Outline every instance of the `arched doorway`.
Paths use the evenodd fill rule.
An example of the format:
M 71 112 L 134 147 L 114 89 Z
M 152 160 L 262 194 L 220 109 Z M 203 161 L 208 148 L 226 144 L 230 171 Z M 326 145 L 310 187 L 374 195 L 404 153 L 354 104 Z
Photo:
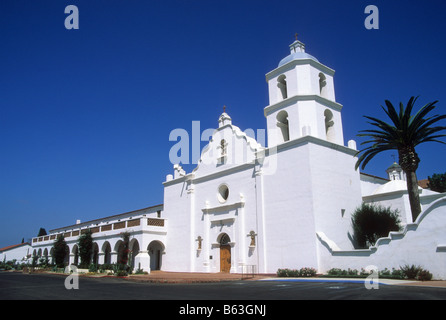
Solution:
M 119 240 L 115 245 L 115 252 L 117 252 L 117 264 L 120 265 L 127 265 L 128 261 L 128 252 L 129 254 L 128 244 L 126 245 L 123 240 Z
M 97 243 L 95 243 L 93 244 L 92 259 L 92 264 L 97 265 L 98 265 L 99 261 L 99 248 Z
M 102 251 L 104 255 L 104 259 L 103 263 L 106 264 L 111 264 L 111 247 L 109 242 L 107 241 L 103 244 L 102 249 Z
M 76 245 L 74 245 L 72 250 L 73 260 L 72 264 L 76 265 L 77 267 L 79 263 L 79 253 L 78 246 Z
M 136 239 L 132 239 L 129 246 L 130 248 L 130 254 L 129 261 L 130 269 L 132 270 L 139 267 L 140 266 L 135 266 L 135 258 L 139 253 L 140 249 L 138 241 Z
M 230 243 L 229 245 L 230 240 L 229 236 L 225 233 L 224 233 L 219 236 L 220 251 L 220 272 L 222 272 L 229 273 L 231 268 L 231 248 Z
M 164 246 L 161 242 L 157 241 L 152 241 L 148 246 L 148 251 L 150 258 L 150 269 L 153 270 L 161 270 L 162 264 L 162 255 L 164 251 Z
M 66 245 L 65 248 L 64 264 L 66 266 L 68 266 L 70 263 L 70 250 L 68 245 Z

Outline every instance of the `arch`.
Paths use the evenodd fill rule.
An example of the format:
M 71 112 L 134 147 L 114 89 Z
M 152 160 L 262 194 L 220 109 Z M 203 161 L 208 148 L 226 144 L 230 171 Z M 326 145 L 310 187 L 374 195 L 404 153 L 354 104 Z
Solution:
M 92 256 L 91 263 L 95 265 L 98 265 L 99 261 L 99 248 L 97 243 L 95 241 L 93 244 L 92 252 Z
M 325 97 L 327 92 L 327 84 L 326 77 L 322 72 L 320 73 L 319 74 L 319 92 L 320 96 Z
M 217 238 L 217 242 L 221 245 L 228 245 L 231 241 L 229 235 L 226 233 L 221 233 Z
M 54 248 L 53 246 L 50 250 L 51 262 L 51 264 L 55 264 L 54 249 Z
M 282 141 L 283 142 L 289 141 L 289 128 L 288 113 L 284 110 L 283 110 L 279 112 L 276 117 L 277 123 L 277 127 L 280 129 Z
M 114 250 L 117 254 L 117 263 L 120 264 L 127 264 L 128 260 L 128 247 L 127 249 L 123 240 L 118 240 L 115 245 L 115 249 Z
M 325 122 L 325 127 L 326 139 L 329 141 L 334 142 L 335 140 L 334 122 L 333 117 L 333 113 L 328 109 L 327 108 L 324 112 Z
M 105 241 L 102 246 L 102 248 L 101 250 L 104 255 L 104 259 L 103 263 L 106 264 L 111 264 L 111 246 L 109 242 L 107 241 Z
M 70 250 L 68 245 L 66 245 L 65 248 L 64 264 L 66 266 L 68 266 L 70 261 Z
M 140 248 L 139 243 L 137 239 L 132 239 L 129 244 L 129 250 L 130 248 L 129 257 L 129 264 L 132 271 L 135 267 L 135 257 L 139 254 Z
M 282 99 L 287 99 L 287 87 L 286 76 L 283 74 L 277 78 L 277 85 L 279 89 L 279 91 L 281 95 Z
M 151 242 L 150 242 L 147 248 L 148 254 L 149 252 L 150 262 L 150 269 L 153 270 L 161 270 L 162 266 L 162 256 L 164 252 L 165 248 L 164 244 L 161 241 L 155 240 Z
M 230 272 L 231 266 L 231 249 L 230 240 L 231 242 L 229 235 L 225 233 L 223 233 L 218 236 L 217 240 L 220 245 L 220 272 Z
M 79 263 L 79 254 L 78 245 L 74 245 L 71 252 L 74 256 L 73 263 L 71 263 L 77 266 Z

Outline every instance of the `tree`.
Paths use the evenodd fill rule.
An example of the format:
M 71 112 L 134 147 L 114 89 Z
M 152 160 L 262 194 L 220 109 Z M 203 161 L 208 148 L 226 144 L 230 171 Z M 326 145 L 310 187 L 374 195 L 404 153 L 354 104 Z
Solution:
M 428 187 L 433 191 L 439 192 L 441 193 L 446 192 L 446 173 L 442 173 L 444 174 L 433 174 L 432 177 L 428 176 Z
M 356 208 L 351 218 L 353 230 L 353 237 L 356 244 L 357 248 L 367 248 L 371 245 L 374 245 L 379 238 L 388 236 L 390 231 L 401 231 L 401 221 L 397 210 L 392 210 L 389 208 L 383 207 L 379 205 L 363 203 L 360 207 Z
M 123 240 L 122 247 L 122 251 L 119 257 L 118 258 L 118 263 L 122 264 L 123 265 L 127 265 L 130 251 L 129 246 L 130 237 L 130 233 L 129 232 L 125 232 L 121 234 L 121 236 Z
M 45 229 L 41 227 L 39 230 L 37 237 L 43 236 L 48 234 L 47 233 Z
M 64 267 L 65 259 L 67 252 L 67 245 L 63 235 L 59 235 L 55 241 L 53 245 L 53 249 L 55 262 L 57 267 L 62 268 Z
M 432 111 L 438 101 L 431 102 L 425 105 L 414 115 L 411 114 L 417 98 L 411 96 L 405 108 L 402 102 L 400 102 L 399 114 L 390 101 L 384 100 L 388 109 L 382 108 L 390 119 L 392 124 L 389 124 L 376 118 L 368 116 L 363 116 L 370 120 L 369 124 L 373 125 L 377 129 L 362 130 L 358 136 L 372 138 L 360 144 L 372 144 L 357 153 L 359 156 L 356 165 L 356 170 L 360 165 L 363 170 L 368 162 L 380 153 L 389 150 L 398 150 L 399 164 L 406 174 L 407 186 L 413 222 L 421 212 L 421 208 L 418 190 L 418 182 L 416 173 L 420 160 L 415 150 L 416 145 L 426 142 L 438 142 L 444 144 L 446 143 L 437 139 L 446 136 L 445 134 L 439 134 L 439 132 L 446 129 L 444 126 L 432 126 L 437 122 L 446 118 L 446 115 L 434 115 L 426 118 L 428 113 Z
M 79 252 L 79 256 L 81 261 L 79 265 L 83 268 L 88 268 L 90 264 L 92 254 L 93 250 L 93 245 L 92 234 L 91 230 L 88 230 L 80 236 L 78 240 Z

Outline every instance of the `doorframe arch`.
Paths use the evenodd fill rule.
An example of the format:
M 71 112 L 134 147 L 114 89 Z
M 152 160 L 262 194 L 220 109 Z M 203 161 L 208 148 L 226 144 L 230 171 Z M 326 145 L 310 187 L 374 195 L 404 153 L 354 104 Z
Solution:
M 231 248 L 232 248 L 230 236 L 226 233 L 221 233 L 217 238 L 217 242 L 219 243 L 220 251 L 219 249 L 220 260 L 220 272 L 230 273 L 230 272 L 232 265 L 232 252 Z
M 149 255 L 150 259 L 150 269 L 153 270 L 161 270 L 162 268 L 163 259 L 162 257 L 165 251 L 165 247 L 164 243 L 159 240 L 153 240 L 148 244 L 147 249 L 147 251 Z

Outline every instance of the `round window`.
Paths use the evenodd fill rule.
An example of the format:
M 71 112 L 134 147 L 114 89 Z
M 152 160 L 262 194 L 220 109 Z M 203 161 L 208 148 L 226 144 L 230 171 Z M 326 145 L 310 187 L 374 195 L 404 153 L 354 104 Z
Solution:
M 221 203 L 225 202 L 228 198 L 229 194 L 229 190 L 227 186 L 228 185 L 223 184 L 219 186 L 218 191 L 218 198 Z

